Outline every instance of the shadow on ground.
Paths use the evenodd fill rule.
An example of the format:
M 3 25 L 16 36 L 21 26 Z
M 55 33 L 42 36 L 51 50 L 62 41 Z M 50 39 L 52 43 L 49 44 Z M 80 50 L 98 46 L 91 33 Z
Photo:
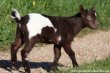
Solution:
M 49 72 L 52 64 L 51 62 L 30 62 L 30 68 L 33 69 L 41 68 L 47 71 L 48 72 Z M 2 68 L 10 72 L 11 72 L 11 61 L 9 60 L 0 60 L 0 68 Z M 18 66 L 18 71 L 21 66 L 22 68 L 22 62 L 20 61 L 17 62 Z M 57 66 L 64 67 L 62 66 L 64 65 L 60 64 Z

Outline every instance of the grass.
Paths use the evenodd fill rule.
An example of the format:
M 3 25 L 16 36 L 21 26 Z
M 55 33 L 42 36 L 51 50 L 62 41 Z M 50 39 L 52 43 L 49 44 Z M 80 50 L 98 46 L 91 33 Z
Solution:
M 56 71 L 55 73 L 110 73 L 110 57 L 107 58 L 103 60 L 95 61 L 91 63 L 87 64 L 80 65 L 79 67 L 67 70 L 68 71 Z M 87 72 L 87 71 L 88 71 L 89 72 Z
M 102 30 L 108 30 L 110 27 L 110 20 L 109 22 L 110 16 L 110 8 L 109 10 L 110 4 L 110 0 L 27 0 L 29 1 L 25 0 L 0 0 L 0 48 L 9 48 L 10 45 L 13 41 L 15 37 L 16 24 L 15 23 L 10 17 L 10 15 L 12 8 L 16 8 L 20 13 L 22 15 L 24 15 L 31 12 L 35 12 L 44 14 L 48 15 L 57 16 L 71 16 L 78 12 L 79 10 L 79 5 L 82 4 L 83 4 L 85 8 L 89 8 L 95 5 L 98 16 L 98 18 L 100 22 L 99 29 Z M 93 31 L 88 29 L 87 29 L 82 32 L 83 33 L 87 33 Z

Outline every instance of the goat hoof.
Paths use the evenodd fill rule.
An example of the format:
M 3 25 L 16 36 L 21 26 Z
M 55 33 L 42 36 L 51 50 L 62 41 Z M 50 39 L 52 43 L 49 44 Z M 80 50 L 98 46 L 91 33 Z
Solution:
M 25 69 L 25 73 L 31 73 L 30 68 L 26 67 L 23 69 Z
M 11 69 L 14 70 L 18 70 L 18 68 L 16 64 L 14 63 L 13 62 Z
M 80 67 L 78 66 L 80 65 L 77 64 L 73 65 L 73 67 Z
M 25 73 L 31 73 L 26 71 L 25 71 Z
M 12 66 L 11 69 L 13 70 L 17 70 L 19 69 L 15 66 Z
M 32 73 L 29 71 L 25 71 L 25 73 Z

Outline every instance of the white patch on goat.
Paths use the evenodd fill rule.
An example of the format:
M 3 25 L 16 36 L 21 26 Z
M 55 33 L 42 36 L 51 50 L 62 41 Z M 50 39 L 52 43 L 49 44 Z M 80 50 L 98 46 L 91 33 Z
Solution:
M 62 41 L 61 40 L 61 36 L 59 35 L 57 39 L 58 42 Z
M 47 27 L 45 26 L 53 27 L 54 29 L 54 27 L 49 19 L 45 17 L 40 14 L 35 13 L 31 13 L 27 15 L 29 15 L 29 20 L 27 24 L 27 28 L 29 33 L 28 37 L 30 40 L 33 36 L 37 36 L 36 35 L 41 33 L 42 28 Z
M 57 29 L 53 29 L 55 30 L 56 33 L 57 31 Z
M 30 59 L 27 57 L 24 59 L 28 61 Z
M 11 18 L 15 19 L 17 17 L 15 17 L 11 15 L 10 14 Z
M 95 11 L 95 15 L 97 18 L 97 13 Z
M 21 20 L 21 17 L 19 13 L 16 9 L 13 9 L 13 10 L 15 13 L 15 17 L 13 16 L 10 17 L 14 19 L 17 18 L 19 19 L 17 20 Z

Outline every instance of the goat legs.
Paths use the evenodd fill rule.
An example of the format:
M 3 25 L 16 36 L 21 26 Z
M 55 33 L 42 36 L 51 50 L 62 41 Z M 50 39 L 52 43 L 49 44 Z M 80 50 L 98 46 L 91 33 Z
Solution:
M 11 59 L 12 65 L 12 69 L 17 69 L 17 56 L 16 55 L 19 48 L 21 47 L 22 43 L 21 39 L 19 38 L 20 39 L 16 39 L 15 41 L 11 46 Z
M 57 66 L 59 59 L 61 55 L 61 46 L 56 44 L 54 44 L 54 60 L 52 66 L 51 70 L 52 69 L 53 70 L 57 70 L 58 69 Z
M 68 55 L 72 61 L 73 67 L 78 67 L 78 64 L 76 60 L 74 51 L 71 49 L 71 45 L 72 44 L 68 43 L 63 46 L 65 51 Z
M 30 52 L 33 47 L 35 43 L 34 39 L 30 39 L 32 40 L 28 40 L 25 45 L 22 51 L 21 52 L 22 59 L 24 68 L 25 69 L 25 73 L 30 73 L 31 71 L 30 72 L 30 67 L 29 62 L 27 56 L 29 52 Z

